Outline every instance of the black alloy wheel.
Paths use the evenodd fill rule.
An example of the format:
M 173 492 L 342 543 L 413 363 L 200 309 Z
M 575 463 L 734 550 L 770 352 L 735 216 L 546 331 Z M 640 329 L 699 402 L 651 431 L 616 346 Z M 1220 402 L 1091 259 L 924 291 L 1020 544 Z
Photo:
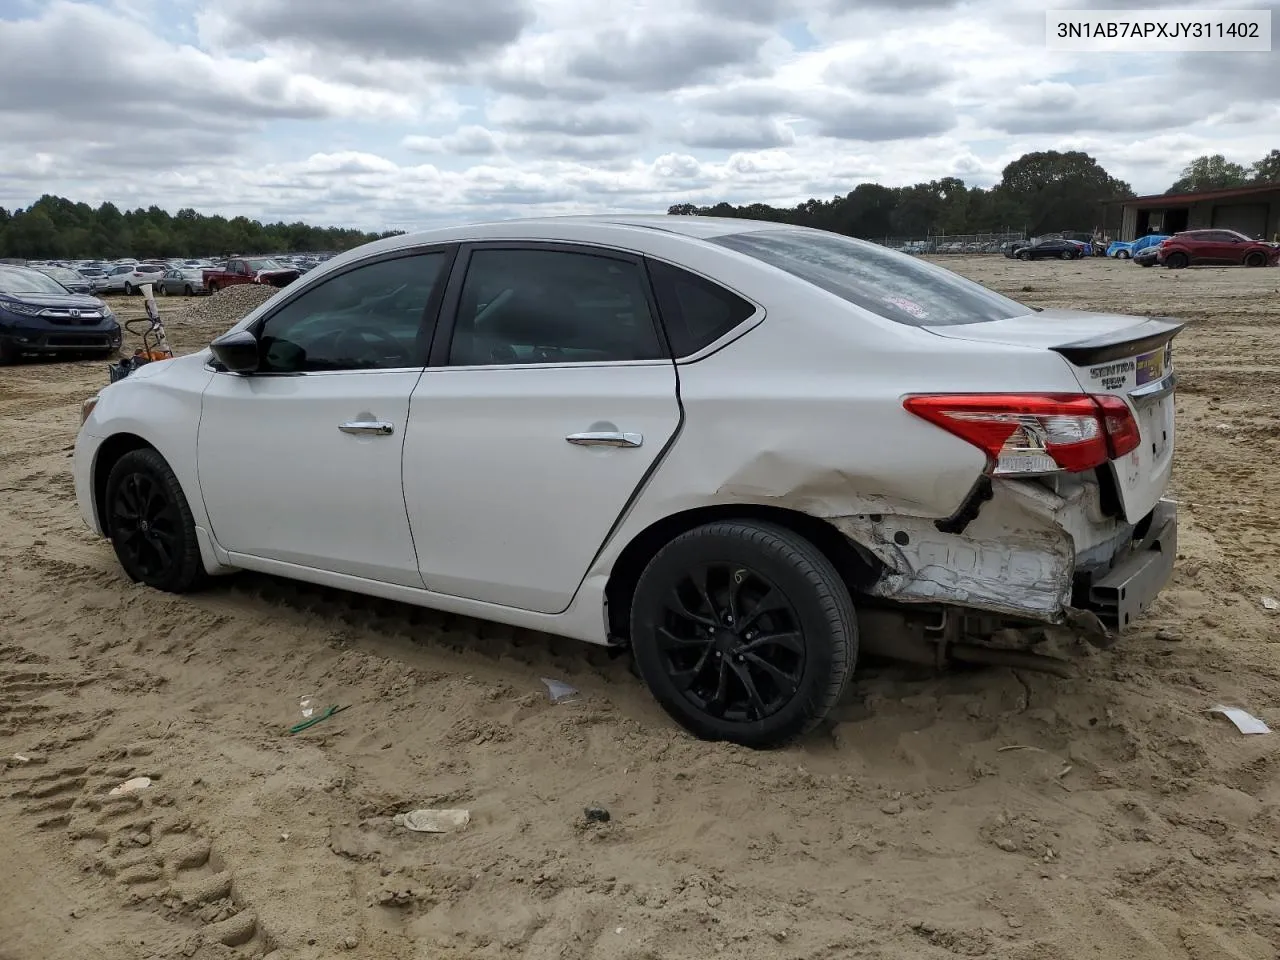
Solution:
M 1169 254 L 1165 258 L 1165 264 L 1167 268 L 1174 269 L 1179 269 L 1186 268 L 1190 262 L 1189 258 L 1185 253 L 1179 252 L 1174 252 Z
M 177 477 L 162 456 L 155 449 L 145 448 L 127 452 L 113 466 L 107 480 L 105 527 L 120 563 L 129 578 L 168 592 L 183 593 L 199 585 L 206 576 L 196 534 L 194 519 Z
M 1031 260 L 1031 255 L 1029 251 L 1018 251 L 1017 255 L 1018 259 L 1023 261 L 1027 261 Z
M 764 748 L 785 744 L 817 726 L 837 703 L 851 675 L 857 655 L 857 623 L 847 588 L 828 559 L 811 543 L 786 528 L 763 523 L 726 521 L 709 524 L 679 536 L 658 553 L 642 574 L 632 606 L 632 642 L 638 670 L 657 700 L 678 723 L 700 738 Z
M 1073 259 L 1075 255 L 1072 251 L 1065 250 L 1061 252 L 1060 256 L 1062 260 L 1069 260 Z
M 1244 265 L 1248 267 L 1259 267 L 1264 266 L 1266 262 L 1266 258 L 1264 254 L 1257 251 L 1253 251 L 1244 258 Z

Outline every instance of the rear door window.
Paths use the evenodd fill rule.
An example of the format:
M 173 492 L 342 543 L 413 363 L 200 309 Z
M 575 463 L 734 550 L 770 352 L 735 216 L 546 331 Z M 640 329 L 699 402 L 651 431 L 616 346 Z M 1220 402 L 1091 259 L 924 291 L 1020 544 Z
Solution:
M 760 260 L 886 319 L 911 326 L 941 326 L 987 322 L 1032 314 L 1033 309 L 940 267 L 872 243 L 822 231 L 798 229 L 772 229 L 717 236 L 712 242 Z
M 694 354 L 711 344 L 755 314 L 755 305 L 713 282 L 667 263 L 650 260 L 648 265 L 660 311 L 675 358 L 681 358 Z

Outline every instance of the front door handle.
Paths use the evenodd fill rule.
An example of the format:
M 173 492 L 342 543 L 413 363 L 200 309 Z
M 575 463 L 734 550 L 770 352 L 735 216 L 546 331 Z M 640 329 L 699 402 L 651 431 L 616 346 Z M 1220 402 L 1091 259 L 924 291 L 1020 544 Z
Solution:
M 641 447 L 644 438 L 640 433 L 618 432 L 584 432 L 568 435 L 565 439 L 572 444 L 586 446 L 605 446 L 631 448 Z
M 393 423 L 382 421 L 350 421 L 339 425 L 338 429 L 342 432 L 355 435 L 384 436 L 391 435 L 394 431 Z

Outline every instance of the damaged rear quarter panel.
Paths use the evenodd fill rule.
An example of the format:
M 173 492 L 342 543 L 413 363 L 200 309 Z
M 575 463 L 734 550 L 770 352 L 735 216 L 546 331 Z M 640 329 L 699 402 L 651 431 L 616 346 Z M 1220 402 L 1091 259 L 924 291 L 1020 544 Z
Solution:
M 955 514 L 986 467 L 985 455 L 971 445 L 906 412 L 901 401 L 910 392 L 1079 391 L 1066 362 L 1047 351 L 944 339 L 919 329 L 875 318 L 820 290 L 787 289 L 787 302 L 781 306 L 767 283 L 750 290 L 743 283 L 739 291 L 769 308 L 764 321 L 722 350 L 693 362 L 677 364 L 685 419 L 681 432 L 587 576 L 599 584 L 624 546 L 652 524 L 686 510 L 714 505 L 743 504 L 776 506 L 843 523 L 846 534 L 876 552 L 900 574 L 897 593 L 902 599 L 939 600 L 947 590 L 1001 606 L 1014 595 L 994 582 L 985 587 L 944 586 L 947 549 L 961 557 L 972 536 L 948 544 L 940 538 L 920 559 L 875 539 L 867 517 L 877 515 L 912 522 L 911 530 L 932 530 L 934 521 Z M 1014 518 L 1023 523 L 1026 555 L 1012 565 L 1037 598 L 1015 605 L 1047 612 L 1061 601 L 1069 545 L 1049 545 L 1053 535 L 1034 519 L 996 509 L 984 529 L 993 548 L 972 554 L 969 570 L 995 571 L 997 545 L 1010 534 L 1003 524 Z M 907 588 L 913 570 L 928 570 L 915 592 Z M 1001 574 L 983 572 L 983 583 Z M 714 263 L 702 268 L 714 276 Z
M 842 533 L 866 547 L 885 564 L 886 572 L 869 590 L 874 595 L 903 602 L 938 603 L 1058 623 L 1070 603 L 1077 556 L 1113 544 L 1127 529 L 1121 521 L 1102 516 L 1096 482 L 1074 478 L 1060 494 L 1025 480 L 993 480 L 991 498 L 961 534 L 942 533 L 926 518 L 857 516 L 833 518 L 832 522 Z

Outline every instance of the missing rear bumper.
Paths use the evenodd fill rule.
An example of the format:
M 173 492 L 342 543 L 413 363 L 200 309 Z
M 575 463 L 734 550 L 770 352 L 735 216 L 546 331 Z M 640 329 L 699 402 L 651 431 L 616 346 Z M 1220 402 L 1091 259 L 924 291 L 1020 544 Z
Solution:
M 1109 569 L 1082 578 L 1075 591 L 1076 606 L 1092 611 L 1111 630 L 1125 630 L 1148 607 L 1171 578 L 1177 550 L 1177 506 L 1172 500 L 1161 500 L 1154 509 L 1144 537 L 1132 546 L 1129 552 Z

